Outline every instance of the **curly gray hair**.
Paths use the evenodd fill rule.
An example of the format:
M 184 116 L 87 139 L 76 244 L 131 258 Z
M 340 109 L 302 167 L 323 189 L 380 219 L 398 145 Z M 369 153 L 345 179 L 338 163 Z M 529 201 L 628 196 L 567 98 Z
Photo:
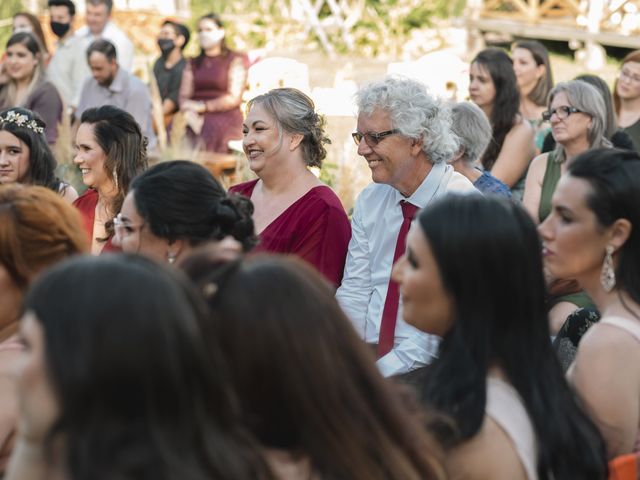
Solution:
M 445 102 L 430 95 L 424 84 L 412 79 L 395 76 L 387 76 L 383 80 L 374 82 L 363 87 L 356 93 L 356 101 L 359 113 L 369 115 L 373 114 L 377 110 L 382 110 L 390 114 L 393 129 L 398 129 L 401 134 L 410 138 L 423 140 L 423 151 L 432 163 L 450 162 L 458 149 L 459 143 L 458 139 L 451 129 L 451 109 Z

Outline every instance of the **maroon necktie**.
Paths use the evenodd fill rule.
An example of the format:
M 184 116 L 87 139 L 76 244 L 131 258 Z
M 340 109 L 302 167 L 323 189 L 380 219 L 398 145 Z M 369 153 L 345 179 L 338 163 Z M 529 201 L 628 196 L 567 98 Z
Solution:
M 390 276 L 381 322 L 378 346 L 378 358 L 387 354 L 394 347 L 395 330 L 399 301 L 399 293 L 398 284 L 391 279 Z M 412 220 L 419 208 L 412 204 L 403 200 L 400 204 L 403 216 L 403 221 L 398 234 L 392 265 L 404 254 L 406 245 L 406 239 Z

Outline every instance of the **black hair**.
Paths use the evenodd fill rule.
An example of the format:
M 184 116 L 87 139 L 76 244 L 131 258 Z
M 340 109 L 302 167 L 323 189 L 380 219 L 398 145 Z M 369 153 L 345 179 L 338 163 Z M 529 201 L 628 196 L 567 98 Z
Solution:
M 608 227 L 618 219 L 627 219 L 632 225 L 630 236 L 619 250 L 619 258 L 615 273 L 617 287 L 628 294 L 636 303 L 640 303 L 640 272 L 637 267 L 640 263 L 640 186 L 637 181 L 640 177 L 640 157 L 637 152 L 617 149 L 593 149 L 583 153 L 575 158 L 568 167 L 567 173 L 573 177 L 587 181 L 592 189 L 587 198 L 587 205 L 594 213 L 599 224 L 603 227 Z
M 180 239 L 186 239 L 192 247 L 211 240 L 221 240 L 225 237 L 231 235 L 242 244 L 245 251 L 250 250 L 256 242 L 252 217 L 253 205 L 249 199 L 234 194 L 228 195 L 220 184 L 206 168 L 194 162 L 182 160 L 160 162 L 134 179 L 131 185 L 131 189 L 137 210 L 149 225 L 152 233 L 171 242 Z
M 104 39 L 97 39 L 90 44 L 86 51 L 87 60 L 89 60 L 92 53 L 96 52 L 101 53 L 111 62 L 117 59 L 117 53 L 116 48 L 113 43 L 108 40 Z
M 25 116 L 27 123 L 34 122 L 37 128 L 46 129 L 46 124 L 38 114 L 30 110 L 23 108 L 16 107 L 0 111 L 0 131 L 6 131 L 17 137 L 20 140 L 29 148 L 29 167 L 28 180 L 29 184 L 44 186 L 58 193 L 60 191 L 61 183 L 60 179 L 56 176 L 55 170 L 57 166 L 57 162 L 47 142 L 45 133 L 39 133 L 32 128 L 19 125 L 15 122 L 2 121 L 2 119 L 6 119 L 7 113 L 12 110 L 15 114 Z
M 64 438 L 65 450 L 63 462 L 73 480 L 126 478 L 185 479 L 219 478 L 231 479 L 270 478 L 253 441 L 241 428 L 233 392 L 229 388 L 225 366 L 214 338 L 205 344 L 200 333 L 206 309 L 199 297 L 182 277 L 149 260 L 133 255 L 106 255 L 99 257 L 77 257 L 55 267 L 38 279 L 26 296 L 24 305 L 26 312 L 33 312 L 43 331 L 46 370 L 59 407 L 59 414 L 46 438 L 49 455 L 53 455 L 52 442 L 61 434 Z
M 48 7 L 57 6 L 63 6 L 67 7 L 69 14 L 71 17 L 75 16 L 76 11 L 75 4 L 70 0 L 49 0 L 48 3 Z
M 115 216 L 121 209 L 125 196 L 134 177 L 147 168 L 147 138 L 143 136 L 139 125 L 131 114 L 117 107 L 110 105 L 104 105 L 100 107 L 87 109 L 81 114 L 80 124 L 88 124 L 93 126 L 93 134 L 96 142 L 106 155 L 104 166 L 107 177 L 112 180 L 118 191 L 116 196 L 111 199 L 108 208 L 111 217 Z M 109 220 L 105 225 L 108 237 L 114 233 L 113 221 Z
M 503 145 L 506 136 L 514 125 L 520 106 L 520 96 L 512 60 L 504 50 L 497 48 L 488 48 L 483 50 L 473 59 L 472 64 L 477 63 L 489 73 L 495 89 L 495 98 L 493 102 L 490 119 L 493 130 L 493 137 L 483 155 L 481 161 L 484 168 L 490 170 L 498 157 Z
M 452 326 L 442 339 L 439 355 L 422 389 L 423 402 L 454 419 L 457 430 L 442 438 L 451 445 L 457 445 L 477 434 L 484 421 L 487 396 L 486 382 L 490 367 L 498 366 L 522 399 L 536 435 L 538 456 L 537 472 L 541 479 L 601 479 L 606 477 L 607 468 L 605 446 L 597 428 L 582 410 L 566 381 L 551 345 L 545 298 L 545 286 L 540 241 L 534 224 L 527 212 L 518 204 L 498 197 L 480 197 L 464 195 L 448 195 L 421 211 L 417 222 L 425 236 L 438 266 L 444 288 L 452 299 L 454 316 Z
M 172 20 L 165 20 L 161 26 L 169 25 L 173 28 L 175 33 L 179 36 L 183 36 L 185 40 L 182 46 L 181 45 L 181 50 L 184 50 L 189 42 L 190 38 L 190 32 L 187 26 L 181 23 L 176 22 Z

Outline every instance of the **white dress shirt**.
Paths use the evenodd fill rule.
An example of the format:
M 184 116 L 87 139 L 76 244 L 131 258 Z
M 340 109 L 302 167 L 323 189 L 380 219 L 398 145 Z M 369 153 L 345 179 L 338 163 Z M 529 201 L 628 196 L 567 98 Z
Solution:
M 94 36 L 86 25 L 76 32 L 76 36 L 83 38 L 87 41 L 87 46 L 99 38 L 109 40 L 116 48 L 117 61 L 120 66 L 129 72 L 133 72 L 134 60 L 134 45 L 125 33 L 111 21 L 109 21 L 100 35 Z
M 449 191 L 478 192 L 467 178 L 453 170 L 450 165 L 436 164 L 429 174 L 413 194 L 407 198 L 390 185 L 372 183 L 364 189 L 356 201 L 352 218 L 352 235 L 349 245 L 343 280 L 336 294 L 337 299 L 359 334 L 367 343 L 378 344 L 383 309 L 392 268 L 393 258 L 398 235 L 403 219 L 400 201 L 404 200 L 422 209 L 433 198 Z M 377 362 L 382 375 L 389 376 L 407 372 L 430 363 L 437 352 L 439 338 L 425 333 L 406 323 L 402 317 L 402 304 L 400 299 L 395 334 L 394 348 Z M 446 176 L 434 196 L 432 175 L 436 175 L 446 169 Z
M 76 107 L 78 103 L 81 90 L 85 80 L 91 75 L 86 56 L 86 51 L 89 44 L 87 39 L 72 35 L 67 38 L 60 39 L 57 43 L 56 51 L 52 56 L 47 68 L 47 74 L 49 79 L 56 87 L 60 93 L 64 101 L 66 106 Z

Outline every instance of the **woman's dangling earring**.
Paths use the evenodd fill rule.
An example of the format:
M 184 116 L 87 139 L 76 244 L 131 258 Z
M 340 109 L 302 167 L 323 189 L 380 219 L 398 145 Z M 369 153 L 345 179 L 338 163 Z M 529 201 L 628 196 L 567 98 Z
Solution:
M 167 260 L 169 264 L 173 264 L 175 261 L 177 256 L 176 254 L 171 252 L 167 252 Z
M 117 171 L 114 167 L 112 174 L 113 177 L 116 190 L 118 190 L 119 187 L 117 173 Z
M 612 255 L 614 251 L 614 247 L 607 244 L 605 256 L 601 270 L 600 281 L 604 291 L 608 293 L 611 292 L 616 285 L 615 269 L 614 268 Z

